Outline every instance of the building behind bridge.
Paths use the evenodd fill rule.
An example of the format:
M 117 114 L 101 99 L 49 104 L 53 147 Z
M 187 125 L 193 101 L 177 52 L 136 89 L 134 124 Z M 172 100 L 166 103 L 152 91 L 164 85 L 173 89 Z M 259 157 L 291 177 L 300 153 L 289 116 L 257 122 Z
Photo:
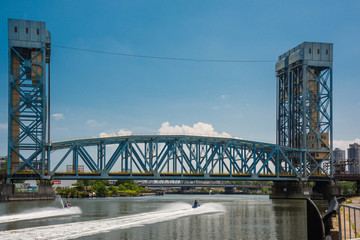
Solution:
M 5 167 L 6 161 L 6 157 L 4 156 L 0 156 L 0 172 L 2 168 L 3 169 Z
M 349 165 L 349 174 L 360 174 L 359 168 L 360 160 L 360 145 L 357 143 L 353 143 L 355 144 L 349 144 L 349 148 L 347 149 L 348 157 L 348 161 L 352 163 L 352 164 Z
M 333 152 L 334 165 L 334 169 L 336 174 L 345 174 L 346 172 L 346 167 L 347 163 L 345 155 L 345 150 L 339 149 L 340 148 L 335 148 Z

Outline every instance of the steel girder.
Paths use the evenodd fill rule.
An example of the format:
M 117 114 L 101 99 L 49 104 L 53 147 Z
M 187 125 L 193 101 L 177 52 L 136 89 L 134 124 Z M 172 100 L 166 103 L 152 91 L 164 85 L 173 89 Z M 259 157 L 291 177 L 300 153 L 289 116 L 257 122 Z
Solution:
M 159 179 L 175 179 L 182 180 L 186 179 L 201 180 L 282 180 L 293 181 L 300 180 L 302 175 L 302 165 L 296 166 L 298 159 L 301 159 L 301 150 L 273 144 L 226 138 L 213 138 L 190 136 L 165 136 L 153 135 L 151 136 L 130 136 L 75 140 L 51 143 L 51 158 L 50 175 L 52 179 Z

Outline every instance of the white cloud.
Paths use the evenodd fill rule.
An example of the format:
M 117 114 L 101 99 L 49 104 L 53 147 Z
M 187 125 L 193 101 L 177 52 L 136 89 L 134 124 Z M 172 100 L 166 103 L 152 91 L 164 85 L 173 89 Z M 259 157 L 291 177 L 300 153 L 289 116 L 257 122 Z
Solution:
M 222 94 L 224 95 L 219 96 L 219 99 L 224 100 L 230 98 L 230 95 Z
M 127 130 L 121 129 L 116 133 L 114 132 L 102 132 L 98 135 L 101 137 L 107 137 L 122 136 L 127 136 L 132 134 L 132 132 Z
M 86 124 L 90 127 L 100 127 L 105 125 L 105 122 L 101 123 L 97 122 L 96 120 L 90 119 L 86 121 Z
M 0 129 L 4 129 L 4 130 L 8 129 L 8 124 L 4 123 L 0 123 Z
M 170 126 L 169 122 L 166 122 L 162 123 L 161 127 L 158 131 L 160 135 L 186 135 L 205 136 L 222 137 L 229 138 L 232 136 L 231 135 L 225 132 L 220 133 L 216 132 L 211 124 L 209 124 L 201 122 L 195 123 L 192 127 L 190 126 L 184 125 L 180 126 L 176 125 L 174 126 Z
M 360 138 L 356 138 L 355 140 L 334 140 L 333 143 L 334 147 L 333 145 L 334 150 L 335 148 L 339 148 L 343 150 L 347 150 L 347 149 L 349 146 L 349 144 L 352 144 L 356 142 L 356 143 L 360 144 Z
M 96 120 L 89 119 L 91 120 L 87 120 L 86 123 L 88 125 L 91 127 L 94 127 L 98 124 Z
M 59 113 L 56 113 L 52 114 L 52 117 L 56 120 L 64 119 L 65 118 L 63 114 Z

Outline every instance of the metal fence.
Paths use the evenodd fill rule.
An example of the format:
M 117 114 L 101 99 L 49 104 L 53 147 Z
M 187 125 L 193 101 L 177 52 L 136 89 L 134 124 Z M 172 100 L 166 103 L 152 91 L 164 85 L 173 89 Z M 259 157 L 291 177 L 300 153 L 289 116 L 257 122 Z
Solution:
M 348 205 L 340 204 L 342 205 L 339 205 L 338 215 L 339 233 L 339 238 L 340 240 L 347 239 L 360 239 L 360 208 Z

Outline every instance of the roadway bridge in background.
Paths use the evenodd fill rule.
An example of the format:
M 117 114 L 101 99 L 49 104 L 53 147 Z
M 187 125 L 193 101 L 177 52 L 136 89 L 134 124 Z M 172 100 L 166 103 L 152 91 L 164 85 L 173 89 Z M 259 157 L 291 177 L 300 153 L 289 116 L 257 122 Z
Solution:
M 355 181 L 359 182 L 360 180 L 360 174 L 334 174 L 334 179 L 340 181 Z
M 209 187 L 222 188 L 233 188 L 251 190 L 259 190 L 264 186 L 261 184 L 236 184 L 225 181 L 197 181 L 175 180 L 165 180 L 163 181 L 146 181 L 138 182 L 138 185 L 149 188 L 180 188 L 178 187 L 193 188 L 198 187 L 205 188 Z

